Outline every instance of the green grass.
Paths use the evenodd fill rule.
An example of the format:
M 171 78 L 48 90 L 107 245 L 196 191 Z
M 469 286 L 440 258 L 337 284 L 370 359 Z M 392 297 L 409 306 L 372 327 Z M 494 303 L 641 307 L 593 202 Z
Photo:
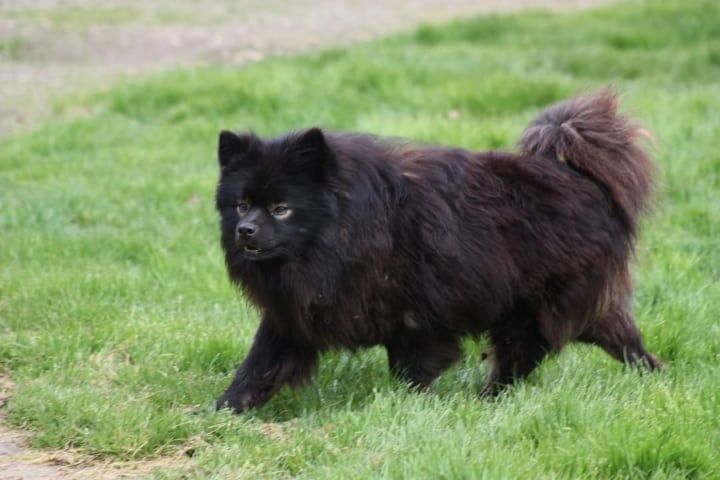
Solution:
M 11 61 L 15 61 L 21 58 L 24 49 L 26 45 L 24 39 L 19 36 L 12 36 L 0 40 L 0 60 L 4 59 Z
M 232 21 L 245 21 L 259 12 L 277 10 L 285 7 L 282 0 L 271 2 L 267 0 L 245 0 L 241 2 L 222 2 L 208 8 L 200 2 L 146 2 L 141 5 L 137 2 L 119 2 L 115 5 L 103 5 L 98 2 L 94 5 L 90 1 L 75 5 L 68 5 L 62 2 L 38 7 L 28 7 L 27 5 L 7 6 L 2 13 L 4 17 L 21 23 L 27 26 L 48 27 L 68 32 L 75 31 L 83 31 L 95 26 L 115 27 L 133 24 L 156 26 L 171 25 L 217 25 Z
M 54 7 L 36 8 L 23 8 L 9 9 L 4 13 L 9 18 L 31 25 L 51 26 L 58 29 L 70 31 L 77 30 L 85 30 L 93 26 L 115 26 L 139 23 L 153 25 L 178 24 L 188 24 L 197 23 L 199 19 L 204 22 L 208 20 L 202 11 L 192 12 L 185 8 L 179 9 L 175 6 L 168 8 L 158 8 L 158 6 L 146 5 L 142 8 L 121 5 L 113 6 L 90 5 L 74 6 L 60 4 Z
M 85 28 L 95 25 L 115 25 L 129 23 L 140 16 L 140 11 L 126 6 L 97 7 L 62 6 L 57 8 L 24 9 L 10 10 L 7 14 L 9 18 L 32 23 L 42 22 L 57 28 Z
M 190 478 L 286 477 L 325 478 L 720 478 L 720 21 L 720 4 L 688 1 L 651 2 L 564 15 L 540 13 L 486 17 L 434 27 L 367 44 L 288 59 L 276 58 L 243 69 L 206 69 L 167 73 L 62 102 L 55 122 L 0 142 L 0 364 L 18 383 L 7 410 L 10 422 L 33 430 L 35 447 L 69 447 L 112 459 L 146 458 L 193 447 L 195 468 L 184 472 Z M 219 128 L 250 127 L 265 135 L 316 124 L 335 129 L 367 131 L 476 148 L 511 148 L 528 121 L 547 103 L 612 82 L 623 93 L 627 107 L 657 136 L 656 155 L 664 173 L 655 213 L 646 223 L 638 253 L 636 311 L 649 348 L 668 362 L 666 371 L 650 375 L 627 370 L 596 348 L 573 345 L 495 402 L 477 400 L 476 393 L 486 369 L 478 346 L 468 342 L 466 359 L 440 379 L 434 394 L 412 394 L 390 379 L 381 349 L 326 355 L 313 386 L 280 394 L 263 409 L 238 417 L 212 412 L 212 401 L 222 391 L 251 342 L 258 315 L 226 281 L 211 198 L 216 177 L 215 142 Z M 87 118 L 67 120 L 62 108 L 95 112 Z M 182 470 L 157 473 L 161 478 L 180 478 Z

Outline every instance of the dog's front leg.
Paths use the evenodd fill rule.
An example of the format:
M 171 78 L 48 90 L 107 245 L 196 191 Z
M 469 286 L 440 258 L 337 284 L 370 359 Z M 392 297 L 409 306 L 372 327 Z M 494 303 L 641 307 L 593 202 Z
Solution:
M 216 409 L 229 408 L 236 413 L 240 413 L 250 408 L 263 405 L 278 391 L 285 385 L 297 386 L 309 378 L 317 364 L 318 354 L 317 350 L 307 347 L 302 347 L 279 333 L 273 328 L 269 318 L 266 314 L 261 322 L 248 355 L 237 371 L 233 380 L 229 387 L 217 401 Z

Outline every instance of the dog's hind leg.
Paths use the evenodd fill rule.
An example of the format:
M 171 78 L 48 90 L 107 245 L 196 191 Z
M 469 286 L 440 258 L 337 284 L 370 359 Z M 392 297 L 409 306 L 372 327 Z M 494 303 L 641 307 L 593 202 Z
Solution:
M 631 366 L 641 365 L 653 370 L 661 368 L 663 364 L 657 357 L 646 351 L 642 341 L 641 335 L 635 323 L 634 317 L 628 308 L 617 305 L 612 307 L 603 315 L 590 324 L 586 330 L 579 336 L 578 340 L 584 342 L 598 345 L 614 358 Z
M 510 314 L 504 317 L 490 332 L 492 350 L 489 355 L 492 365 L 484 386 L 480 393 L 481 396 L 495 396 L 506 386 L 529 375 L 542 361 L 548 353 L 555 350 L 540 331 L 536 318 L 537 314 L 530 311 L 526 308 L 518 308 Z
M 408 382 L 411 386 L 422 389 L 427 389 L 440 374 L 461 358 L 462 352 L 458 339 L 454 334 L 422 331 L 407 329 L 399 329 L 385 345 L 388 353 L 388 361 L 391 372 L 395 377 Z

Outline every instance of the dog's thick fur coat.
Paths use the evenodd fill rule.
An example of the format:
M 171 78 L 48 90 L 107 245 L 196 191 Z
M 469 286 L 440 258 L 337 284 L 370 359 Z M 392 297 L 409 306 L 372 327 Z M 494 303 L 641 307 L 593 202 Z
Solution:
M 310 378 L 320 353 L 328 349 L 385 345 L 392 372 L 423 389 L 461 357 L 460 339 L 467 335 L 490 334 L 492 368 L 482 393 L 493 394 L 505 385 L 530 373 L 547 356 L 575 340 L 598 345 L 620 361 L 656 368 L 661 363 L 644 348 L 631 311 L 631 281 L 629 268 L 639 215 L 646 209 L 653 186 L 653 164 L 638 142 L 645 132 L 617 111 L 617 96 L 607 88 L 593 95 L 565 101 L 544 111 L 523 134 L 516 154 L 495 152 L 477 153 L 456 148 L 413 146 L 360 134 L 341 134 L 312 129 L 271 140 L 262 140 L 252 134 L 221 133 L 219 151 L 221 171 L 217 197 L 226 262 L 231 279 L 239 285 L 263 314 L 252 348 L 218 405 L 240 411 L 263 404 L 284 385 L 298 385 Z M 271 218 L 265 210 L 279 201 L 293 209 L 288 221 Z

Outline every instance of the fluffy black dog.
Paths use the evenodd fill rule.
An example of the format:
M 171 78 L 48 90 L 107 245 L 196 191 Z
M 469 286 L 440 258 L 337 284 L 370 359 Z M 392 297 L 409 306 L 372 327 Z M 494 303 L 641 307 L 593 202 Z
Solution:
M 494 152 L 476 153 L 456 148 L 420 146 L 380 139 L 370 135 L 331 133 L 315 128 L 265 141 L 250 133 L 220 132 L 219 145 L 220 176 L 216 200 L 221 219 L 222 241 L 229 275 L 264 313 L 251 350 L 217 405 L 239 411 L 263 404 L 284 385 L 299 385 L 310 377 L 321 352 L 332 349 L 385 345 L 391 372 L 424 389 L 461 356 L 460 338 L 489 332 L 493 365 L 482 393 L 494 394 L 503 386 L 530 373 L 547 356 L 573 340 L 597 344 L 618 360 L 657 369 L 661 363 L 644 349 L 631 309 L 631 283 L 628 267 L 639 215 L 646 208 L 653 184 L 653 163 L 637 143 L 645 131 L 617 112 L 616 95 L 607 89 L 593 95 L 560 103 L 541 114 L 521 137 L 518 154 Z

